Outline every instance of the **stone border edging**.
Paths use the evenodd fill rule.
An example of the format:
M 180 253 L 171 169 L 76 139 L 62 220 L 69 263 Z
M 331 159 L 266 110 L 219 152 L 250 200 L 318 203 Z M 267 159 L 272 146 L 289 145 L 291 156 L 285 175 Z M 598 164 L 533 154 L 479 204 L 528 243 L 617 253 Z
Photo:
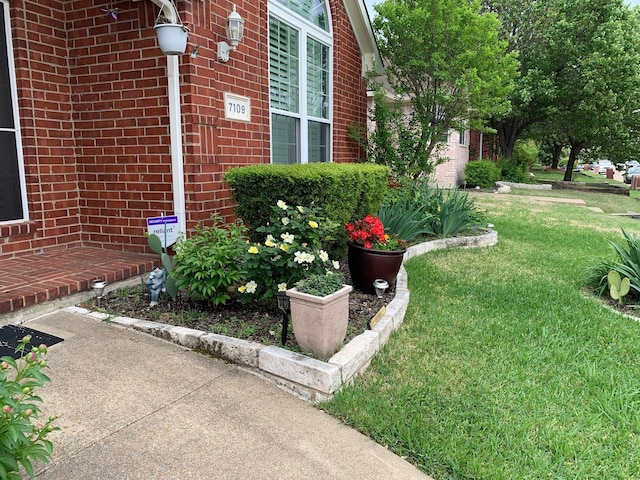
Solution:
M 175 326 L 127 317 L 114 317 L 75 306 L 67 307 L 65 311 L 86 315 L 101 321 L 108 321 L 125 328 L 130 328 L 168 340 L 190 349 L 198 350 L 245 367 L 287 391 L 308 402 L 326 401 L 344 385 L 352 382 L 354 378 L 368 367 L 372 358 L 387 342 L 392 334 L 403 323 L 410 296 L 407 284 L 407 272 L 402 265 L 397 278 L 395 298 L 387 305 L 385 313 L 371 330 L 367 330 L 354 338 L 339 351 L 325 362 L 275 346 L 271 346 L 188 328 Z M 408 248 L 404 256 L 403 262 L 428 252 L 451 247 L 462 247 L 467 248 L 497 245 L 498 237 L 496 231 L 481 229 L 487 232 L 477 236 L 445 238 L 422 243 Z

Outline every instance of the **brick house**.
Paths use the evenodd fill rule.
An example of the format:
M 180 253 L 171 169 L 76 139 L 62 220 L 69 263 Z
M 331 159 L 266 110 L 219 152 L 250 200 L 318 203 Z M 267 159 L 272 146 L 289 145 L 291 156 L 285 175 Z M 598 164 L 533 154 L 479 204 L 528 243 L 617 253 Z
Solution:
M 367 109 L 365 71 L 380 61 L 363 0 L 180 0 L 175 8 L 169 0 L 0 0 L 2 49 L 0 126 L 3 154 L 0 161 L 0 259 L 79 246 L 136 252 L 146 252 L 146 218 L 179 213 L 181 228 L 189 229 L 215 212 L 232 217 L 232 204 L 222 176 L 231 167 L 257 163 L 354 162 L 363 155 L 356 143 L 348 139 L 349 124 L 365 125 Z M 190 29 L 186 54 L 164 56 L 159 50 L 153 26 L 160 9 L 170 18 L 177 12 Z M 244 37 L 227 62 L 217 60 L 218 42 L 225 41 L 225 22 L 234 6 L 244 21 Z M 246 118 L 239 118 L 227 110 L 230 104 L 244 108 Z M 108 14 L 117 8 L 117 20 Z

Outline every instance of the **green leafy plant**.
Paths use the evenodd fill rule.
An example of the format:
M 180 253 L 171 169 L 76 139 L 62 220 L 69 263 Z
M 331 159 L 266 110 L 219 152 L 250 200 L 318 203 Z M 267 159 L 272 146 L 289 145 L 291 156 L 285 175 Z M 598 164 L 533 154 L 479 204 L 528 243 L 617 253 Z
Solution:
M 48 349 L 45 345 L 41 345 L 24 354 L 25 347 L 31 342 L 31 335 L 26 335 L 15 350 L 21 355 L 18 361 L 8 356 L 0 357 L 0 446 L 0 479 L 20 480 L 19 465 L 23 466 L 28 475 L 33 478 L 34 474 L 32 460 L 48 462 L 52 456 L 53 444 L 46 438 L 50 432 L 59 429 L 53 425 L 56 417 L 50 416 L 43 425 L 33 425 L 33 420 L 38 418 L 40 411 L 38 403 L 42 402 L 41 398 L 35 395 L 35 389 L 43 386 L 51 380 L 41 371 L 48 366 L 45 357 Z
M 224 222 L 219 215 L 214 214 L 211 218 L 214 223 L 209 227 L 197 227 L 195 233 L 188 239 L 181 239 L 176 247 L 174 274 L 177 287 L 186 290 L 188 296 L 193 299 L 202 300 L 214 305 L 225 304 L 231 297 L 228 290 L 243 278 L 244 270 L 241 260 L 246 244 L 246 230 L 240 221 L 232 223 L 223 228 Z
M 488 189 L 492 188 L 496 181 L 498 181 L 500 177 L 500 171 L 496 165 L 496 164 L 488 160 L 478 160 L 467 163 L 464 170 L 465 174 L 465 181 L 468 186 L 476 186 L 482 188 Z
M 435 234 L 431 228 L 433 215 L 429 213 L 427 204 L 417 202 L 413 199 L 409 198 L 404 198 L 393 203 L 382 205 L 378 213 L 378 217 L 384 226 L 385 233 L 402 239 L 407 242 L 412 242 L 421 237 Z
M 624 297 L 629 293 L 630 289 L 630 282 L 628 277 L 621 277 L 619 273 L 615 270 L 611 270 L 608 274 L 607 278 L 608 280 L 610 295 L 613 299 L 618 301 L 621 305 L 624 303 Z
M 600 262 L 591 268 L 587 275 L 587 283 L 593 287 L 596 294 L 602 296 L 607 289 L 609 276 L 611 271 L 615 271 L 621 278 L 628 278 L 630 291 L 626 294 L 633 298 L 637 298 L 640 294 L 640 238 L 629 234 L 623 229 L 621 230 L 626 241 L 627 247 L 611 242 L 611 245 L 614 249 L 618 257 L 617 261 L 604 261 Z
M 166 292 L 172 299 L 176 298 L 178 291 L 178 289 L 175 278 L 171 276 L 173 268 L 173 259 L 169 256 L 168 251 L 162 244 L 160 237 L 155 234 L 148 235 L 148 245 L 155 253 L 160 255 L 162 267 L 165 270 L 166 274 L 165 286 Z
M 272 209 L 272 215 L 267 225 L 259 227 L 255 231 L 265 236 L 264 242 L 251 244 L 245 248 L 246 283 L 238 288 L 245 301 L 255 298 L 275 298 L 276 291 L 283 291 L 301 279 L 313 273 L 322 273 L 339 267 L 338 262 L 330 260 L 329 255 L 324 248 L 324 242 L 331 242 L 338 224 L 323 216 L 321 208 L 316 207 L 290 206 L 281 200 Z
M 316 274 L 310 275 L 301 280 L 296 283 L 296 287 L 300 292 L 321 297 L 327 296 L 340 290 L 344 284 L 344 276 L 338 272 L 328 272 L 323 274 Z

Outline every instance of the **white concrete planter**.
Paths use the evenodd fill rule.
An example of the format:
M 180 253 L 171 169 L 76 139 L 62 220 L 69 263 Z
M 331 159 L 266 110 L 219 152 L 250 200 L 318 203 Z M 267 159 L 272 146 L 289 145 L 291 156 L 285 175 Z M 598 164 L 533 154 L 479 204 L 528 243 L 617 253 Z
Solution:
M 162 23 L 154 25 L 154 30 L 158 38 L 158 42 L 161 50 L 165 55 L 178 55 L 182 54 L 186 51 L 187 39 L 189 31 L 187 27 L 181 24 Z
M 346 334 L 349 316 L 349 294 L 354 287 L 345 284 L 341 289 L 334 293 L 324 297 L 320 297 L 300 292 L 295 287 L 286 291 L 290 300 L 291 316 L 294 333 L 297 342 L 303 352 L 310 353 L 319 358 L 325 358 L 337 351 L 344 341 Z

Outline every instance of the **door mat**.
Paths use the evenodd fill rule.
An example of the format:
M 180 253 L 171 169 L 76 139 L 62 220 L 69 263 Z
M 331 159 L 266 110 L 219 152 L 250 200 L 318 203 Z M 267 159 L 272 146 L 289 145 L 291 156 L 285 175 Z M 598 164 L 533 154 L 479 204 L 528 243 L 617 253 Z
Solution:
M 24 336 L 28 335 L 32 336 L 30 343 L 25 346 L 24 353 L 30 352 L 33 346 L 37 346 L 44 344 L 48 347 L 63 341 L 64 339 L 20 325 L 13 324 L 0 327 L 0 357 L 5 356 L 9 356 L 17 360 L 20 354 L 15 352 L 16 347 L 19 345 Z

